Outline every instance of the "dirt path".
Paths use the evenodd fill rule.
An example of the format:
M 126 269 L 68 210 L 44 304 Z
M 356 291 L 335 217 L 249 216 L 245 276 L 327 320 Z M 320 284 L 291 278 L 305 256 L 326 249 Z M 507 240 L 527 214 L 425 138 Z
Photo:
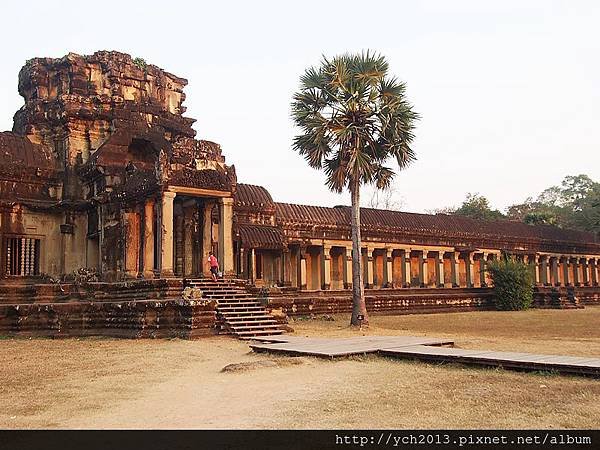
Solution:
M 437 365 L 393 360 L 374 356 L 331 361 L 302 357 L 302 364 L 286 365 L 288 358 L 249 353 L 247 344 L 227 337 L 215 337 L 195 341 L 86 339 L 79 340 L 5 339 L 0 342 L 0 428 L 401 428 L 524 428 L 600 428 L 600 380 Z M 600 308 L 588 308 L 586 312 L 570 316 L 570 322 L 562 322 L 571 311 L 530 312 L 522 315 L 470 314 L 388 317 L 375 318 L 369 333 L 446 335 L 454 332 L 459 344 L 473 348 L 505 348 L 522 343 L 522 351 L 581 349 L 579 354 L 599 354 L 600 338 L 597 325 Z M 347 335 L 346 317 L 336 317 L 334 321 L 295 322 L 298 335 Z M 282 367 L 261 367 L 238 372 L 222 373 L 221 369 L 228 364 L 266 360 L 281 362 Z M 554 348 L 548 348 L 548 342 L 555 342 Z

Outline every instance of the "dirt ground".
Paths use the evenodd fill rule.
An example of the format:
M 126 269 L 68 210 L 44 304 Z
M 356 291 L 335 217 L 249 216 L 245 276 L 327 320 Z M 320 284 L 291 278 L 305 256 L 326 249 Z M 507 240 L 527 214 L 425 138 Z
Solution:
M 124 340 L 97 338 L 55 340 L 4 338 L 0 340 L 0 428 L 600 428 L 600 380 L 579 377 L 420 363 L 369 356 L 329 361 L 315 358 L 291 358 L 251 353 L 246 343 L 224 336 L 195 340 Z M 370 328 L 361 333 L 377 335 L 424 335 L 454 338 L 457 346 L 465 348 L 505 350 L 598 357 L 600 353 L 600 307 L 589 307 L 584 310 L 535 310 L 523 312 L 488 312 L 401 316 L 372 316 Z M 341 315 L 313 320 L 298 320 L 292 323 L 296 335 L 317 336 L 351 336 L 358 332 L 347 327 L 348 317 Z M 233 370 L 221 372 L 230 363 Z

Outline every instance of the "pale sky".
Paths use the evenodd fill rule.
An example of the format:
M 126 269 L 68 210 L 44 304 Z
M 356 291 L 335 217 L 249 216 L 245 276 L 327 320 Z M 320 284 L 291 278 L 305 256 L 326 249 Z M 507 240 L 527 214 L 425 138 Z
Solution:
M 407 96 L 423 119 L 418 124 L 414 149 L 419 160 L 396 177 L 395 189 L 406 210 L 418 212 L 461 203 L 467 192 L 478 192 L 488 197 L 493 207 L 502 209 L 559 182 L 565 175 L 585 173 L 600 181 L 600 1 L 331 1 L 271 2 L 255 0 L 246 2 L 118 1 L 87 2 L 48 1 L 8 1 L 2 3 L 2 70 L 0 74 L 0 130 L 11 130 L 13 113 L 24 103 L 17 92 L 17 73 L 27 59 L 38 56 L 60 57 L 69 52 L 90 54 L 97 50 L 118 50 L 138 57 L 189 80 L 186 95 L 187 116 L 196 118 L 197 137 L 220 142 L 228 164 L 235 164 L 239 182 L 265 185 L 276 201 L 332 206 L 351 202 L 347 193 L 339 195 L 327 191 L 322 173 L 309 168 L 303 159 L 290 148 L 295 131 L 290 116 L 290 101 L 303 71 L 326 56 L 372 48 L 387 57 L 392 73 L 407 83 Z

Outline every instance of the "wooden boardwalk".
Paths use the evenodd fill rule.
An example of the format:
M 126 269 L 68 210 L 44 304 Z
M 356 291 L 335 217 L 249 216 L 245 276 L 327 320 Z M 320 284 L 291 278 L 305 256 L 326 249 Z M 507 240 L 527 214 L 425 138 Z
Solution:
M 257 339 L 263 342 L 249 345 L 256 352 L 268 352 L 331 358 L 373 353 L 391 357 L 422 360 L 432 362 L 444 362 L 497 367 L 530 371 L 551 371 L 561 373 L 600 377 L 600 358 L 546 355 L 512 352 L 503 352 L 484 350 L 469 350 L 451 347 L 455 343 L 450 339 L 409 336 L 366 336 L 347 338 L 312 338 L 282 335 Z
M 421 345 L 426 346 L 453 345 L 453 341 L 448 339 L 408 336 L 366 336 L 347 338 L 311 338 L 288 336 L 269 337 L 268 339 L 257 338 L 266 343 L 249 345 L 256 352 L 265 351 L 279 353 L 325 357 L 330 358 L 363 354 L 374 353 L 387 348 L 399 348 L 403 346 L 412 346 Z

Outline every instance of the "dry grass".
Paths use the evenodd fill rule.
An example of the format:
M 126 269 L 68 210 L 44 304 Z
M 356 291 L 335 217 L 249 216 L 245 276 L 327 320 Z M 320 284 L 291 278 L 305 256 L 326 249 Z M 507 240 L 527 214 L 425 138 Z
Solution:
M 5 339 L 0 344 L 0 428 L 158 428 L 543 428 L 598 428 L 600 424 L 600 380 L 401 361 L 372 356 L 331 361 L 303 357 L 303 364 L 287 365 L 284 357 L 249 353 L 246 343 L 221 336 L 195 341 L 87 339 L 52 340 L 44 339 Z M 365 334 L 452 336 L 461 347 L 594 356 L 600 355 L 600 307 L 573 311 L 532 311 L 512 313 L 490 312 L 457 314 L 372 317 L 372 326 Z M 336 316 L 334 321 L 297 321 L 293 325 L 298 335 L 348 336 L 357 333 L 347 327 L 348 316 Z M 256 369 L 222 373 L 223 366 L 247 362 Z

